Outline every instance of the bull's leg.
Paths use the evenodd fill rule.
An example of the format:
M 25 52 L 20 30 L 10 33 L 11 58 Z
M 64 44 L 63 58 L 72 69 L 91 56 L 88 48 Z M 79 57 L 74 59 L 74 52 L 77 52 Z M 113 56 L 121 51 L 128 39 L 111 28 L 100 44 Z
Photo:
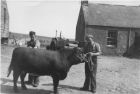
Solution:
M 13 88 L 15 92 L 18 92 L 17 83 L 18 78 L 21 72 L 18 70 L 13 70 L 13 77 L 14 87 Z
M 21 82 L 21 86 L 23 90 L 27 90 L 27 88 L 24 81 L 26 74 L 26 72 L 22 72 L 20 76 Z
M 59 82 L 59 78 L 55 76 L 54 78 L 53 76 L 53 82 L 54 90 L 54 94 L 58 94 L 58 90 L 57 89 Z

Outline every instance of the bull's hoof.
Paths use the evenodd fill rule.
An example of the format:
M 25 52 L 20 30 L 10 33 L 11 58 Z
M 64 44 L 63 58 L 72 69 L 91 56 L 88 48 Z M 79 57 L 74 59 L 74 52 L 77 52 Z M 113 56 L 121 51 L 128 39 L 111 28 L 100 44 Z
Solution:
M 27 90 L 27 87 L 26 86 L 22 86 L 22 88 L 23 90 Z
M 33 87 L 38 87 L 39 84 L 32 84 Z
M 25 84 L 30 85 L 33 83 L 30 81 L 25 81 Z

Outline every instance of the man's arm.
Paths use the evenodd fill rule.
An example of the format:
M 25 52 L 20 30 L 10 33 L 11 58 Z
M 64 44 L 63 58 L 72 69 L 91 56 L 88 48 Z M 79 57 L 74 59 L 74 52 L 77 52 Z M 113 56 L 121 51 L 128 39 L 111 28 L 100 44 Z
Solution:
M 95 52 L 90 52 L 88 53 L 92 56 L 98 56 L 102 54 L 100 46 L 97 42 L 96 45 L 95 45 L 97 50 L 96 54 Z
M 35 48 L 40 48 L 40 44 L 39 40 L 36 40 L 36 44 Z

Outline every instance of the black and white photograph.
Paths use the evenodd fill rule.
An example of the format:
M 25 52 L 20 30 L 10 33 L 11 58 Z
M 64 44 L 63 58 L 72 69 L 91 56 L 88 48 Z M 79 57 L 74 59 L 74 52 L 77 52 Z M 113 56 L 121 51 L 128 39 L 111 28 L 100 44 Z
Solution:
M 0 94 L 140 94 L 140 0 L 0 0 L 0 27 L 1 43 L 0 50 L 1 54 L 0 59 Z

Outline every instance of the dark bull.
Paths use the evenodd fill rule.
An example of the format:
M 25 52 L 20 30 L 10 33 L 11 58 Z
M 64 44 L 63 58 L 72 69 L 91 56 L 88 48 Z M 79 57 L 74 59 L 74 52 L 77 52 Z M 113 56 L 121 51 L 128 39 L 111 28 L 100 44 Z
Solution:
M 17 88 L 17 82 L 19 75 L 21 79 L 21 86 L 23 89 L 27 89 L 24 82 L 24 79 L 26 75 L 26 73 L 31 73 L 39 75 L 47 75 L 52 77 L 53 81 L 54 88 L 54 92 L 55 94 L 57 93 L 57 89 L 59 82 L 59 80 L 64 80 L 66 77 L 69 70 L 72 65 L 77 64 L 83 62 L 84 62 L 84 56 L 82 51 L 81 48 L 77 47 L 73 48 L 66 47 L 68 48 L 64 48 L 58 51 L 53 51 L 42 49 L 36 49 L 20 47 L 19 48 L 15 48 L 13 52 L 12 57 L 11 63 L 9 67 L 9 70 L 8 77 L 13 69 L 13 77 L 14 89 L 15 93 L 18 89 Z

